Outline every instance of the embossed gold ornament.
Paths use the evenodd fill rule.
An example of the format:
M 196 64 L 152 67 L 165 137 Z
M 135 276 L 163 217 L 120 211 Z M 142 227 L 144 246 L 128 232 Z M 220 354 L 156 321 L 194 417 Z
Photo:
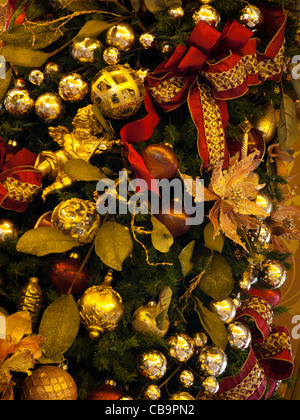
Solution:
M 46 92 L 38 97 L 35 103 L 35 113 L 40 119 L 46 123 L 51 123 L 59 119 L 63 116 L 65 108 L 63 102 L 57 93 L 50 92 Z
M 216 346 L 211 345 L 205 347 L 201 350 L 197 356 L 197 364 L 200 371 L 203 375 L 208 376 L 212 376 L 216 377 L 222 374 L 225 370 L 227 366 L 227 357 L 223 350 Z
M 160 389 L 157 385 L 153 384 L 149 384 L 145 389 L 143 393 L 143 398 L 146 400 L 156 400 L 160 399 L 161 395 L 161 393 Z
M 168 339 L 168 342 L 170 346 L 168 350 L 168 353 L 171 358 L 177 362 L 182 363 L 184 363 L 188 361 L 192 356 L 194 352 L 194 343 L 193 339 L 186 334 L 182 333 L 178 333 Z
M 80 41 L 74 41 L 72 45 L 72 48 L 71 53 L 74 59 L 81 64 L 90 64 L 94 63 L 95 59 L 95 52 L 97 51 L 101 52 L 102 48 L 102 44 L 101 43 L 98 39 L 94 38 L 87 37 Z
M 157 305 L 155 301 L 150 301 L 147 305 L 143 305 L 136 310 L 133 315 L 132 322 L 133 329 L 137 332 L 140 332 L 145 335 L 149 335 L 153 334 L 162 337 L 167 333 L 169 326 L 169 319 L 168 315 L 166 316 L 164 322 L 162 330 L 158 328 L 156 323 L 157 311 Z
M 218 315 L 222 322 L 226 324 L 228 324 L 233 321 L 234 318 L 236 314 L 236 308 L 234 303 L 232 299 L 231 298 L 227 298 L 221 301 L 211 301 L 210 306 L 210 310 L 214 312 Z
M 195 399 L 190 393 L 182 391 L 183 392 L 178 392 L 173 394 L 169 399 L 170 400 L 195 400 Z
M 76 240 L 82 244 L 90 243 L 94 238 L 100 225 L 100 216 L 96 210 L 95 204 L 90 201 L 76 198 L 73 198 L 62 202 L 54 208 L 51 217 L 51 226 L 62 231 L 76 239 Z
M 232 348 L 240 350 L 244 350 L 248 348 L 250 346 L 252 338 L 251 332 L 248 327 L 244 323 L 238 322 L 234 322 L 229 325 L 227 330 L 228 332 L 228 340 L 229 344 Z
M 0 222 L 0 245 L 8 241 L 16 239 L 18 236 L 18 229 L 16 224 L 10 220 L 8 219 L 1 219 Z
M 259 283 L 264 287 L 270 289 L 277 289 L 281 287 L 285 283 L 287 276 L 287 272 L 285 268 L 281 262 L 269 259 L 264 261 L 261 265 L 258 277 L 259 279 Z
M 107 47 L 103 52 L 103 60 L 109 65 L 115 65 L 119 62 L 121 57 L 120 53 L 118 49 L 114 47 Z
M 7 112 L 15 117 L 19 118 L 28 116 L 32 112 L 34 108 L 34 101 L 31 97 L 27 89 L 18 87 L 14 87 L 14 88 L 8 91 L 5 97 L 4 101 L 4 105 Z
M 42 300 L 43 296 L 42 290 L 38 283 L 38 277 L 31 277 L 28 282 L 21 290 L 19 298 L 17 307 L 19 311 L 25 311 L 29 312 L 32 322 L 33 327 L 38 319 L 40 312 L 42 304 Z
M 134 70 L 131 69 L 129 65 L 116 65 L 114 66 L 109 66 L 100 71 L 95 77 L 92 83 L 91 92 L 91 98 L 94 103 L 98 105 L 104 116 L 114 119 L 121 119 L 129 117 L 136 113 L 142 105 L 144 99 L 145 91 L 144 83 Z
M 87 82 L 83 78 L 80 74 L 76 73 L 72 73 L 62 77 L 60 81 L 58 86 L 59 94 L 63 100 L 73 103 L 75 102 L 79 102 L 83 100 L 87 94 L 89 90 Z
M 113 26 L 107 30 L 105 39 L 107 46 L 116 47 L 120 52 L 124 52 L 130 50 L 133 46 L 135 42 L 135 34 L 132 26 L 126 23 L 120 23 Z
M 112 288 L 111 284 L 113 280 L 112 271 L 110 269 L 102 284 L 97 286 L 93 286 L 87 289 L 79 300 L 79 308 L 81 321 L 86 328 L 91 339 L 97 339 L 103 335 L 104 333 L 112 331 L 117 328 L 123 316 L 124 308 L 121 296 Z
M 40 86 L 43 82 L 45 78 L 45 76 L 43 72 L 39 69 L 33 69 L 29 74 L 28 78 L 31 84 L 32 83 L 34 85 Z
M 202 21 L 206 22 L 206 23 L 215 28 L 219 25 L 221 20 L 219 12 L 213 7 L 209 5 L 205 4 L 200 7 L 200 9 L 194 12 L 193 17 L 192 16 L 195 25 Z
M 141 46 L 145 49 L 150 49 L 154 47 L 155 45 L 155 35 L 149 32 L 144 32 L 146 33 L 141 34 L 139 38 L 139 42 Z
M 76 181 L 67 175 L 64 169 L 65 164 L 71 159 L 76 158 L 88 161 L 93 155 L 97 155 L 111 150 L 118 142 L 109 138 L 103 131 L 103 128 L 93 113 L 92 105 L 87 106 L 79 109 L 73 120 L 73 125 L 74 129 L 71 133 L 68 128 L 63 126 L 49 127 L 49 134 L 52 138 L 61 148 L 59 151 L 44 151 L 39 154 L 35 163 L 35 167 L 42 172 L 43 177 L 48 177 L 54 180 L 53 184 L 43 190 L 42 197 L 45 200 L 47 196 L 57 190 L 60 191 L 72 185 Z
M 162 378 L 166 372 L 167 368 L 167 360 L 163 353 L 159 351 L 155 350 L 148 350 L 143 353 L 139 358 L 138 363 L 138 370 L 140 374 L 148 379 L 153 380 L 158 380 Z

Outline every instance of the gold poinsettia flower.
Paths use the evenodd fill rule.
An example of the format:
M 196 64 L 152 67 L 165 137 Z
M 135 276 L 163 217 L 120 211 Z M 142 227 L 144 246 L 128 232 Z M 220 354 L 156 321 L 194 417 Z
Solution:
M 259 184 L 253 172 L 257 167 L 259 163 L 257 158 L 258 152 L 255 152 L 238 162 L 236 157 L 231 160 L 228 170 L 222 170 L 222 161 L 213 171 L 209 187 L 205 189 L 204 193 L 205 201 L 215 201 L 213 206 L 208 215 L 214 227 L 214 238 L 222 233 L 230 239 L 238 244 L 248 251 L 247 247 L 237 232 L 238 228 L 252 229 L 256 229 L 261 226 L 262 222 L 259 218 L 265 218 L 269 215 L 260 208 L 253 200 L 259 191 L 264 188 L 265 184 Z

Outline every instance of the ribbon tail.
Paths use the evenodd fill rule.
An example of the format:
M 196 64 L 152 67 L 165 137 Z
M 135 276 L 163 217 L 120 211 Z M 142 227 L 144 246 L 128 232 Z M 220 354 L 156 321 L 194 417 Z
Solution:
M 210 87 L 206 84 L 195 81 L 189 90 L 188 103 L 191 116 L 197 128 L 198 134 L 198 139 L 197 144 L 198 148 L 198 152 L 202 160 L 202 168 L 206 170 L 211 170 L 217 166 L 223 160 L 223 168 L 228 167 L 229 161 L 229 154 L 226 141 L 226 132 L 228 121 L 228 113 L 226 101 L 219 101 L 214 99 Z

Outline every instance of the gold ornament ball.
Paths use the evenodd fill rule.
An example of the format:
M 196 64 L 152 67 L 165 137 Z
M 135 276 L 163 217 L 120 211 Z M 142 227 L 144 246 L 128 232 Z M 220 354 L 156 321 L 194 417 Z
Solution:
M 14 88 L 24 88 L 25 90 L 26 86 L 25 80 L 21 77 L 19 77 L 15 79 L 14 82 Z
M 250 29 L 255 30 L 259 27 L 263 20 L 263 15 L 260 9 L 254 5 L 248 4 L 242 11 L 240 17 L 239 16 L 239 21 Z
M 103 52 L 103 60 L 109 65 L 115 65 L 119 62 L 121 57 L 120 53 L 118 49 L 114 47 L 107 47 Z
M 139 38 L 139 42 L 141 46 L 145 49 L 150 49 L 154 47 L 155 45 L 155 39 L 156 39 L 154 35 L 153 34 L 149 32 L 144 32 Z
M 168 314 L 165 318 L 164 323 L 162 329 L 158 328 L 156 321 L 157 313 L 156 308 L 157 310 L 157 305 L 155 301 L 150 301 L 149 303 L 138 308 L 134 313 L 132 319 L 132 326 L 135 331 L 141 333 L 145 335 L 156 335 L 162 338 L 167 333 L 169 326 L 169 319 Z
M 231 298 L 227 298 L 221 301 L 211 301 L 210 306 L 210 310 L 218 315 L 222 322 L 226 324 L 228 324 L 233 321 L 234 318 L 236 314 L 236 307 L 232 299 Z
M 37 69 L 33 69 L 29 74 L 28 78 L 31 84 L 32 83 L 34 85 L 40 86 L 43 82 L 45 78 L 45 76 L 43 72 L 41 70 Z
M 95 59 L 95 52 L 98 50 L 100 53 L 102 49 L 102 43 L 98 40 L 99 39 L 86 37 L 81 41 L 74 41 L 72 45 L 72 48 L 71 53 L 74 59 L 81 64 L 86 65 L 94 63 Z
M 64 369 L 56 366 L 46 365 L 33 370 L 32 374 L 26 377 L 23 384 L 21 396 L 21 400 L 77 400 L 77 387 L 71 375 Z
M 83 79 L 81 75 L 77 73 L 72 73 L 64 76 L 60 80 L 58 88 L 60 97 L 65 101 L 73 103 L 82 101 L 88 93 L 89 90 L 87 82 Z
M 184 12 L 183 8 L 179 6 L 180 7 L 171 7 L 168 9 L 168 13 L 171 18 L 175 20 L 179 20 L 183 18 L 184 16 Z
M 62 202 L 53 210 L 51 217 L 51 226 L 60 230 L 76 239 L 79 243 L 84 244 L 90 243 L 94 238 L 100 225 L 100 216 L 96 210 L 95 206 L 91 201 L 73 198 Z
M 167 362 L 166 358 L 162 352 L 155 350 L 148 350 L 143 353 L 139 358 L 138 365 L 138 370 L 140 374 L 150 380 L 155 381 L 161 379 L 165 375 L 167 368 Z
M 54 62 L 48 62 L 45 66 L 44 71 L 46 75 L 56 74 L 60 74 L 61 73 L 61 69 L 60 65 Z
M 210 394 L 214 394 L 218 392 L 219 388 L 219 383 L 215 377 L 213 376 L 207 376 L 202 382 L 201 386 L 202 386 L 203 391 Z
M 204 347 L 207 343 L 207 336 L 206 334 L 202 332 L 198 332 L 193 335 L 194 344 L 196 349 L 198 349 Z
M 34 107 L 34 100 L 30 96 L 29 91 L 23 88 L 15 87 L 8 91 L 5 97 L 4 101 L 4 105 L 7 112 L 15 117 L 19 118 L 28 116 L 33 111 Z
M 172 45 L 168 42 L 166 41 L 161 43 L 159 48 L 160 48 L 161 53 L 166 56 L 167 56 L 171 55 L 174 49 Z
M 186 334 L 182 333 L 178 333 L 168 339 L 168 342 L 170 346 L 168 350 L 168 353 L 171 358 L 177 362 L 182 363 L 184 363 L 188 361 L 192 356 L 194 352 L 194 343 L 193 339 Z
M 110 286 L 113 278 L 110 270 L 101 285 L 92 286 L 86 290 L 78 302 L 81 321 L 86 328 L 89 334 L 89 337 L 94 340 L 100 338 L 104 333 L 112 331 L 117 328 L 123 316 L 124 308 L 121 296 Z
M 272 212 L 273 208 L 273 204 L 271 198 L 266 194 L 262 192 L 259 192 L 256 197 L 255 200 L 255 204 L 259 206 L 268 216 L 265 217 L 268 217 Z M 261 217 L 257 217 L 262 220 L 265 218 Z
M 209 5 L 205 4 L 201 6 L 199 10 L 195 11 L 192 18 L 194 22 L 195 26 L 196 25 L 201 21 L 205 22 L 214 28 L 215 28 L 219 25 L 221 20 L 219 12 L 213 7 Z
M 266 143 L 268 143 L 273 139 L 276 132 L 276 127 L 277 125 L 275 108 L 273 103 L 271 102 L 263 109 L 264 113 L 264 115 L 260 117 L 257 118 L 253 123 L 254 127 L 260 131 L 262 135 L 265 142 Z
M 143 393 L 143 398 L 146 400 L 156 400 L 160 399 L 161 395 L 161 393 L 160 389 L 157 385 L 153 384 L 149 384 L 145 389 Z
M 35 104 L 35 113 L 40 119 L 46 123 L 51 123 L 59 119 L 64 115 L 65 107 L 61 99 L 58 94 L 51 92 L 47 92 L 38 97 Z
M 6 242 L 7 241 L 9 241 L 17 239 L 18 235 L 18 229 L 15 223 L 8 219 L 1 219 L 0 222 L 0 245 Z
M 135 40 L 135 34 L 132 26 L 126 23 L 120 23 L 116 25 L 107 30 L 106 34 L 106 38 L 105 38 L 107 46 L 113 47 L 117 48 L 120 52 L 125 52 L 130 50 L 134 46 Z
M 195 399 L 190 393 L 186 392 L 182 391 L 184 392 L 178 392 L 173 394 L 169 399 L 170 400 L 195 400 Z
M 270 289 L 277 289 L 281 287 L 285 283 L 287 276 L 287 272 L 285 268 L 282 263 L 276 260 L 269 259 L 264 261 L 261 265 L 258 277 L 259 277 L 259 283 L 264 287 Z
M 228 333 L 228 341 L 230 346 L 235 349 L 240 350 L 244 350 L 248 348 L 250 346 L 252 338 L 251 332 L 248 327 L 244 324 L 240 322 L 234 322 L 229 325 L 227 329 Z
M 181 385 L 185 388 L 190 388 L 194 383 L 194 375 L 191 371 L 187 370 L 182 370 L 184 371 L 181 371 L 178 377 L 178 379 Z
M 91 92 L 91 100 L 98 106 L 105 117 L 115 119 L 121 119 L 129 117 L 135 114 L 141 106 L 143 102 L 145 94 L 145 90 L 144 83 L 134 70 L 133 70 L 127 65 L 115 65 L 113 66 L 109 66 L 99 72 L 95 77 L 92 83 Z
M 201 372 L 205 376 L 212 376 L 216 377 L 222 374 L 225 370 L 227 366 L 227 357 L 223 350 L 216 346 L 212 345 L 207 346 L 200 350 L 199 354 L 197 356 L 197 365 Z

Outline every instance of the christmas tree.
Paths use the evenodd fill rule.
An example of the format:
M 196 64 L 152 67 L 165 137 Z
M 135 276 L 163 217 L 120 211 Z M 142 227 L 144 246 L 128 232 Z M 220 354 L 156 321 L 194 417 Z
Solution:
M 290 255 L 282 240 L 299 239 L 299 208 L 287 201 L 296 193 L 287 176 L 286 163 L 294 159 L 293 147 L 298 137 L 296 101 L 300 98 L 296 56 L 299 50 L 299 1 L 264 0 L 249 4 L 239 0 L 126 0 L 19 0 L 2 5 L 0 112 L 1 207 L 0 212 L 1 267 L 0 290 L 0 395 L 2 399 L 45 400 L 251 400 L 275 398 L 279 383 L 290 379 L 294 368 L 289 330 L 284 326 L 274 326 L 273 315 L 280 312 L 280 290 L 291 268 Z

